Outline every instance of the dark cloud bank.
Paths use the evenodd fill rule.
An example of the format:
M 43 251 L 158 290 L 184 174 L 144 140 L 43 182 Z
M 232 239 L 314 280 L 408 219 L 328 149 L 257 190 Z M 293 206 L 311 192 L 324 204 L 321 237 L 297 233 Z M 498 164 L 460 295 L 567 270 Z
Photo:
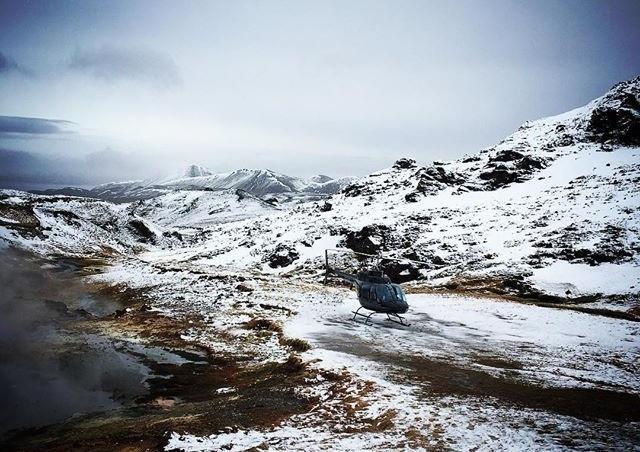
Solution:
M 73 122 L 64 120 L 24 117 L 6 116 L 0 116 L 0 137 L 13 134 L 26 135 L 37 134 L 35 135 L 46 134 L 68 133 L 72 131 L 68 130 L 75 125 Z

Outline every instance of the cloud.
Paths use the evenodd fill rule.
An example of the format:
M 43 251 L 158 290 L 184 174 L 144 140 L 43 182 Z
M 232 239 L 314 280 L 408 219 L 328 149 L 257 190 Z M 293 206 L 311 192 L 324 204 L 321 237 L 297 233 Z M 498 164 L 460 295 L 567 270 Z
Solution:
M 6 116 L 0 116 L 0 137 L 23 137 L 33 135 L 62 134 L 60 133 L 72 133 L 70 128 L 76 125 L 73 122 L 64 120 L 24 117 Z
M 98 79 L 107 81 L 132 80 L 149 83 L 161 87 L 172 87 L 180 84 L 181 80 L 178 67 L 171 57 L 154 51 L 139 49 L 128 49 L 105 46 L 95 50 L 79 50 L 69 59 L 68 68 L 88 74 Z
M 0 146 L 0 188 L 27 189 L 40 189 L 74 185 L 82 185 L 93 186 L 107 182 L 142 179 L 161 174 L 161 161 L 151 161 L 147 158 L 131 153 L 125 153 L 107 148 L 100 151 L 85 154 L 80 152 L 76 155 L 62 155 L 58 154 L 48 155 L 38 152 L 11 149 Z
M 11 73 L 19 73 L 23 75 L 31 75 L 31 72 L 19 65 L 11 58 L 4 53 L 0 52 L 0 75 Z

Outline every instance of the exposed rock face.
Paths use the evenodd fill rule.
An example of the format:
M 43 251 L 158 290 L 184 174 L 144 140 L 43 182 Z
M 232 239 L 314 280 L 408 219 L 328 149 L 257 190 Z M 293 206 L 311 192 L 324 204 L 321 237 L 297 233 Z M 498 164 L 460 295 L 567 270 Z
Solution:
M 393 260 L 382 260 L 380 265 L 384 273 L 395 283 L 402 283 L 419 279 L 421 276 L 416 265 L 412 263 Z
M 381 251 L 385 251 L 401 247 L 409 247 L 412 239 L 409 235 L 400 233 L 386 225 L 373 224 L 364 227 L 358 231 L 345 231 L 345 237 L 343 245 L 355 252 L 374 255 Z
M 522 159 L 524 156 L 524 154 L 513 150 L 504 150 L 497 153 L 490 161 L 495 162 L 509 162 Z
M 494 156 L 489 159 L 483 170 L 478 176 L 479 179 L 486 181 L 489 189 L 497 189 L 515 182 L 522 182 L 531 178 L 535 172 L 549 166 L 547 161 L 544 157 L 527 154 L 512 150 L 505 150 L 499 152 Z
M 430 166 L 432 167 L 421 168 L 416 174 L 418 178 L 418 182 L 415 190 L 423 194 L 434 193 L 448 186 L 457 185 L 465 182 L 465 178 L 461 175 L 454 172 L 445 170 L 442 166 Z
M 405 196 L 405 201 L 408 202 L 418 202 L 419 198 L 419 193 L 414 191 L 414 192 L 407 193 Z
M 632 80 L 618 84 L 606 95 L 600 105 L 592 113 L 587 128 L 591 139 L 595 141 L 631 146 L 640 145 L 640 76 Z
M 237 290 L 240 292 L 250 293 L 254 291 L 253 287 L 250 286 L 250 285 L 243 283 L 241 283 L 236 286 L 236 290 Z
M 293 246 L 281 243 L 279 243 L 271 254 L 268 255 L 267 260 L 268 264 L 271 268 L 275 268 L 286 267 L 292 264 L 295 260 L 299 259 L 299 254 Z
M 327 212 L 332 210 L 332 204 L 328 202 L 325 202 L 319 206 L 319 210 L 322 212 Z
M 406 169 L 413 168 L 417 167 L 417 162 L 413 159 L 405 158 L 401 158 L 394 163 L 393 168 L 398 169 Z
M 154 232 L 140 219 L 132 218 L 127 222 L 127 227 L 141 242 L 145 243 L 156 244 L 156 236 Z
M 503 165 L 500 165 L 495 167 L 491 168 L 484 172 L 479 175 L 479 178 L 488 182 L 489 186 L 493 189 L 499 188 L 514 182 L 519 182 L 520 180 L 516 171 L 514 171 Z

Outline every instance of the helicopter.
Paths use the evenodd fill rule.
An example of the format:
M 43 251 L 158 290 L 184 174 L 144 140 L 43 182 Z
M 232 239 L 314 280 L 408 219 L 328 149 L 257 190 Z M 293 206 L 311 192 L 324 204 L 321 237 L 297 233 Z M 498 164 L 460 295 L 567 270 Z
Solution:
M 406 296 L 400 285 L 392 283 L 389 277 L 385 275 L 383 271 L 379 269 L 379 263 L 382 257 L 363 253 L 351 252 L 352 254 L 376 258 L 377 262 L 372 269 L 366 269 L 354 274 L 339 270 L 330 266 L 328 255 L 329 251 L 344 252 L 346 250 L 326 250 L 325 251 L 325 285 L 329 276 L 334 275 L 351 283 L 356 286 L 358 293 L 358 299 L 360 306 L 356 311 L 352 311 L 353 315 L 353 321 L 360 317 L 364 318 L 364 324 L 371 324 L 371 317 L 377 313 L 386 314 L 388 320 L 403 326 L 411 326 L 401 314 L 407 313 L 409 307 Z M 372 311 L 368 314 L 359 312 L 363 309 Z

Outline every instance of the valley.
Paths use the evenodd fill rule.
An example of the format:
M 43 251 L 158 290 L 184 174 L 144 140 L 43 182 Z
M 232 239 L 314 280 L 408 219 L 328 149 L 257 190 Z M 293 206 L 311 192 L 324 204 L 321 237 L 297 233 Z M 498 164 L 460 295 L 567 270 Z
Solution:
M 116 397 L 112 386 L 100 393 L 110 402 L 99 408 L 82 406 L 35 425 L 8 424 L 2 443 L 21 450 L 110 449 L 220 450 L 275 449 L 345 450 L 419 448 L 426 450 L 529 449 L 632 450 L 640 441 L 640 134 L 640 77 L 619 84 L 586 106 L 558 116 L 527 123 L 497 145 L 461 159 L 422 166 L 407 157 L 382 170 L 309 198 L 311 189 L 263 191 L 264 185 L 251 178 L 249 186 L 217 185 L 223 178 L 197 166 L 188 167 L 182 178 L 148 185 L 156 191 L 112 202 L 94 197 L 0 190 L 0 248 L 7 257 L 18 251 L 24 267 L 47 275 L 47 287 L 29 296 L 4 289 L 6 301 L 28 300 L 44 307 L 50 298 L 65 317 L 63 338 L 86 352 L 97 336 L 110 355 L 136 368 L 133 390 Z M 381 270 L 404 287 L 410 304 L 407 328 L 374 316 L 371 326 L 350 321 L 358 300 L 350 288 L 336 280 L 324 285 L 325 249 L 380 255 Z M 347 269 L 368 264 L 354 257 L 335 262 Z M 78 301 L 96 299 L 109 308 L 96 311 Z M 296 193 L 304 198 L 282 202 L 283 193 Z M 15 279 L 10 265 L 1 274 L 6 281 Z M 264 169 L 265 180 L 285 182 Z M 61 347 L 59 357 L 69 356 L 69 349 Z M 315 188 L 331 181 L 318 179 Z

